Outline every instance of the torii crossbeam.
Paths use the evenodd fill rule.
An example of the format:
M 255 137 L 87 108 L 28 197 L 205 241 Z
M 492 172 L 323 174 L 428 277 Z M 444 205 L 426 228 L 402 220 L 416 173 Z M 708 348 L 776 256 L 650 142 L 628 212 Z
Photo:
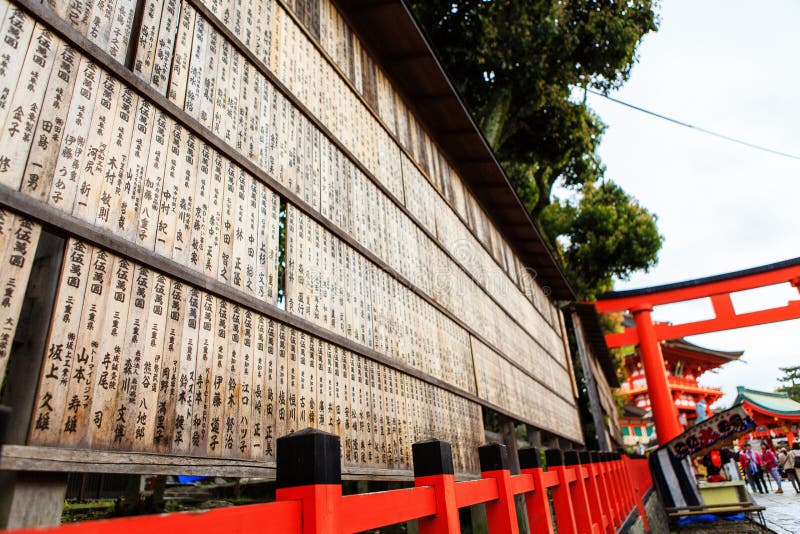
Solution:
M 745 270 L 682 282 L 634 290 L 605 293 L 594 304 L 598 313 L 629 312 L 633 315 L 635 327 L 626 329 L 621 333 L 606 335 L 606 342 L 609 348 L 639 344 L 659 444 L 666 443 L 683 432 L 664 372 L 664 364 L 659 341 L 681 338 L 687 336 L 733 329 L 800 318 L 800 300 L 789 301 L 785 306 L 745 313 L 737 314 L 732 303 L 731 293 L 788 282 L 800 291 L 800 258 L 785 261 Z M 710 298 L 715 316 L 710 319 L 680 324 L 653 323 L 651 313 L 654 306 L 688 301 L 703 298 Z

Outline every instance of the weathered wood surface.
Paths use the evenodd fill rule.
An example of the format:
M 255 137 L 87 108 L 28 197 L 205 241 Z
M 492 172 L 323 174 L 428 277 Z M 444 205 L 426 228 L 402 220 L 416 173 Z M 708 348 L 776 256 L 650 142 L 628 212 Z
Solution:
M 131 44 L 119 39 L 132 24 L 133 2 L 99 3 L 84 14 L 30 0 L 12 0 L 31 47 L 52 33 L 50 59 L 37 63 L 42 81 L 10 101 L 46 102 L 59 90 L 66 92 L 61 107 L 28 117 L 30 140 L 9 142 L 17 170 L 0 192 L 0 205 L 84 240 L 92 249 L 87 285 L 100 276 L 103 288 L 73 295 L 80 303 L 75 343 L 89 374 L 77 381 L 74 365 L 62 375 L 64 404 L 77 397 L 73 413 L 58 407 L 52 424 L 31 434 L 32 443 L 101 449 L 114 448 L 200 458 L 209 455 L 271 462 L 276 437 L 309 425 L 347 436 L 351 465 L 376 470 L 409 469 L 409 444 L 422 437 L 444 436 L 453 441 L 458 470 L 476 470 L 472 444 L 482 439 L 480 405 L 580 441 L 560 320 L 536 281 L 526 276 L 510 248 L 332 4 L 313 0 L 302 21 L 283 2 L 268 1 L 256 7 L 189 0 L 145 1 L 139 39 Z M 286 311 L 277 307 L 280 201 L 287 200 Z M 44 119 L 61 120 L 68 135 L 53 135 L 48 146 L 33 141 Z M 117 61 L 128 56 L 128 45 L 137 48 L 133 73 Z M 51 347 L 70 333 L 72 326 L 51 330 Z M 470 420 L 465 429 L 448 428 L 446 419 Z M 34 60 L 22 53 L 14 56 L 21 67 Z M 21 88 L 22 79 L 3 82 Z M 342 35 L 354 44 L 342 48 Z

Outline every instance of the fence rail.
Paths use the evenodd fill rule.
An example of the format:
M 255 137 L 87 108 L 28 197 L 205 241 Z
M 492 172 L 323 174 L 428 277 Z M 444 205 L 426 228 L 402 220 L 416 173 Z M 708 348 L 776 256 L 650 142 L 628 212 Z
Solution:
M 540 451 L 534 448 L 519 450 L 520 474 L 510 475 L 506 446 L 490 443 L 479 448 L 482 479 L 459 482 L 455 481 L 450 444 L 439 440 L 427 440 L 413 444 L 414 488 L 343 496 L 341 482 L 340 444 L 338 436 L 307 428 L 279 439 L 277 453 L 277 487 L 276 502 L 205 511 L 86 522 L 49 529 L 45 532 L 69 534 L 123 534 L 153 531 L 174 534 L 230 533 L 331 534 L 350 534 L 417 519 L 420 534 L 454 534 L 460 532 L 458 509 L 485 503 L 489 534 L 519 534 L 514 495 L 524 495 L 527 519 L 532 533 L 553 533 L 566 534 L 616 532 L 635 509 L 648 530 L 643 498 L 652 485 L 647 461 L 611 453 L 546 450 L 544 468 Z M 38 529 L 17 532 L 42 532 Z

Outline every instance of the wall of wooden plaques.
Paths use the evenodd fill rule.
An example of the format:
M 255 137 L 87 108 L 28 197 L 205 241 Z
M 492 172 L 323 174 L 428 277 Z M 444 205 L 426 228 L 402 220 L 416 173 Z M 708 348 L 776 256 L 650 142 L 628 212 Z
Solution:
M 474 447 L 483 441 L 480 403 L 572 440 L 581 441 L 560 314 L 532 273 L 526 269 L 338 12 L 329 1 L 121 0 L 0 0 L 0 192 L 6 200 L 0 215 L 0 330 L 0 377 L 7 363 L 43 216 L 69 236 L 49 332 L 30 430 L 29 444 L 272 460 L 275 437 L 308 425 L 342 434 L 346 464 L 380 469 L 407 469 L 412 441 L 433 435 L 453 441 L 460 470 L 475 471 Z
M 276 437 L 310 426 L 341 435 L 344 461 L 349 466 L 410 469 L 410 443 L 434 434 L 452 442 L 459 471 L 477 471 L 472 447 L 478 445 L 482 427 L 479 407 L 468 400 L 285 324 L 82 241 L 71 239 L 67 245 L 30 438 L 31 444 L 165 453 L 192 456 L 256 459 L 274 463 Z

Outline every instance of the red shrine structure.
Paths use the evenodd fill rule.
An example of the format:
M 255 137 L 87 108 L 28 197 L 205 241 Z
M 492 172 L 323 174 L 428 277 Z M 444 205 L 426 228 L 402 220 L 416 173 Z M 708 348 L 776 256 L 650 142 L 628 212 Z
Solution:
M 787 283 L 800 291 L 800 257 L 790 260 L 730 273 L 636 290 L 614 292 L 603 295 L 594 303 L 597 313 L 622 312 L 632 314 L 634 326 L 625 328 L 623 332 L 605 335 L 608 348 L 638 345 L 652 408 L 652 415 L 659 445 L 663 445 L 684 432 L 674 401 L 672 391 L 665 371 L 665 362 L 662 352 L 662 341 L 678 340 L 688 336 L 733 329 L 800 318 L 800 300 L 791 300 L 786 305 L 742 313 L 736 310 L 731 299 L 733 293 L 767 286 Z M 655 306 L 708 298 L 714 311 L 711 318 L 679 324 L 655 323 L 651 317 Z
M 704 401 L 706 414 L 712 416 L 711 405 L 722 397 L 723 393 L 719 388 L 703 386 L 698 383 L 698 378 L 705 373 L 716 369 L 727 363 L 737 360 L 742 356 L 743 351 L 721 351 L 702 347 L 680 338 L 661 342 L 661 350 L 664 361 L 664 372 L 679 419 L 684 426 L 692 426 L 697 417 L 698 404 Z M 626 403 L 635 407 L 645 413 L 652 409 L 647 383 L 642 364 L 640 352 L 637 350 L 626 357 L 625 364 L 628 378 L 622 382 L 619 392 L 625 396 Z M 630 444 L 648 442 L 653 433 L 652 420 L 635 416 L 634 409 L 621 420 L 623 439 Z
M 793 400 L 786 393 L 755 391 L 740 385 L 737 389 L 737 397 L 733 404 L 741 403 L 747 412 L 754 420 L 758 426 L 755 432 L 751 433 L 747 438 L 762 440 L 770 440 L 777 438 L 785 437 L 790 447 L 796 439 L 797 434 L 800 429 L 800 403 Z

